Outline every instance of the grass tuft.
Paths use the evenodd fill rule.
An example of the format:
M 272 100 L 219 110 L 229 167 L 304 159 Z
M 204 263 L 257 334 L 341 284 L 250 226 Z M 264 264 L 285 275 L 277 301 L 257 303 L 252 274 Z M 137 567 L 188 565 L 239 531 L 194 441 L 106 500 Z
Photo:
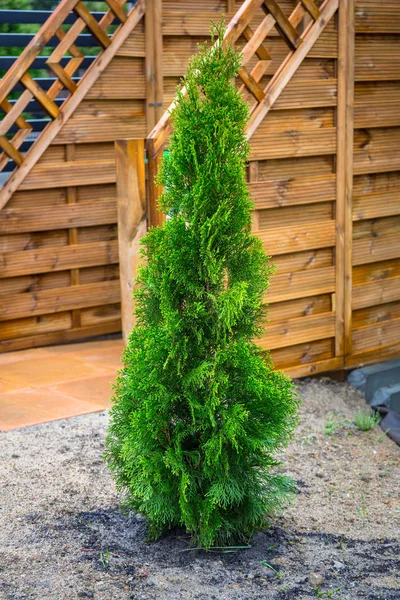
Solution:
M 362 431 L 366 431 L 373 430 L 379 423 L 381 419 L 380 414 L 369 409 L 365 410 L 361 410 L 354 414 L 354 423 L 357 429 Z

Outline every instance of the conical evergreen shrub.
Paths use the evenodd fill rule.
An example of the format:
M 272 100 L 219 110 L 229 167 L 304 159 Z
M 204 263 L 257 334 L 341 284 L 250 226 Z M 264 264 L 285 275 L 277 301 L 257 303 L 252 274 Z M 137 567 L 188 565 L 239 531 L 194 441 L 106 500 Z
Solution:
M 271 270 L 260 240 L 251 235 L 251 203 L 245 180 L 245 167 L 249 152 L 244 130 L 248 117 L 248 107 L 232 82 L 240 65 L 240 57 L 233 48 L 218 41 L 213 47 L 204 47 L 193 57 L 185 81 L 187 96 L 178 92 L 179 102 L 173 113 L 174 132 L 161 170 L 160 181 L 165 187 L 161 202 L 162 209 L 169 217 L 162 227 L 151 229 L 143 239 L 142 250 L 146 263 L 140 270 L 135 298 L 137 321 L 124 354 L 124 367 L 118 376 L 107 442 L 106 458 L 119 488 L 125 491 L 128 506 L 146 516 L 154 539 L 168 528 L 183 525 L 192 534 L 194 544 L 205 549 L 249 539 L 255 530 L 265 527 L 269 515 L 281 508 L 292 488 L 291 480 L 275 471 L 279 463 L 274 456 L 288 443 L 296 423 L 297 400 L 290 380 L 280 372 L 274 372 L 270 359 L 253 341 L 263 330 L 265 315 L 263 299 Z M 216 33 L 221 41 L 223 31 L 218 27 Z

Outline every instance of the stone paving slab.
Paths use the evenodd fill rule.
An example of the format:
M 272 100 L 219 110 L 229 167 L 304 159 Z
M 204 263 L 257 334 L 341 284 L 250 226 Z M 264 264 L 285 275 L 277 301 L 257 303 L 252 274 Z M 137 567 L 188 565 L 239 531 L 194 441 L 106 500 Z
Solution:
M 17 428 L 104 410 L 110 407 L 111 385 L 115 380 L 116 374 L 121 365 L 120 359 L 123 349 L 122 339 L 114 339 L 71 344 L 6 353 L 0 356 L 0 430 L 5 431 Z

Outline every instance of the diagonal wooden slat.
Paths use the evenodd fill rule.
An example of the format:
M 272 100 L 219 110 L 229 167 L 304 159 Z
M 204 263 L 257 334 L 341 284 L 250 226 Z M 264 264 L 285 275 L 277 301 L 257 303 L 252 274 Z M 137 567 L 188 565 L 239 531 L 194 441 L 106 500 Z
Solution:
M 314 20 L 315 21 L 319 18 L 320 14 L 318 7 L 314 4 L 313 0 L 299 0 L 310 15 Z
M 32 129 L 20 129 L 9 142 L 18 150 L 25 140 L 30 133 Z M 4 167 L 8 163 L 9 159 L 8 155 L 3 152 L 0 156 L 0 172 Z
M 277 3 L 276 0 L 264 0 L 263 7 L 264 10 L 272 15 L 276 22 L 275 26 L 291 48 L 296 49 L 302 42 L 300 35 Z
M 256 63 L 256 64 L 250 73 L 251 76 L 258 84 L 261 79 L 267 70 L 272 61 L 270 60 L 266 60 L 264 61 L 260 61 Z M 240 92 L 244 94 L 244 99 L 248 99 L 247 88 L 244 83 L 239 89 Z
M 31 76 L 27 71 L 21 78 L 20 81 L 31 93 L 49 115 L 54 119 L 58 118 L 59 113 L 59 109 L 57 105 L 52 101 L 44 91 L 38 84 Z
M 84 22 L 91 33 L 103 47 L 103 48 L 107 48 L 111 44 L 111 40 L 103 29 L 101 28 L 96 20 L 90 12 L 82 2 L 80 2 L 75 6 L 74 11 Z
M 31 129 L 30 125 L 26 121 L 21 114 L 25 109 L 31 100 L 33 96 L 28 90 L 25 90 L 14 104 L 12 104 L 6 99 L 0 103 L 1 108 L 6 112 L 6 115 L 0 123 L 0 135 L 5 135 L 14 123 L 21 129 Z
M 106 0 L 106 1 L 114 15 L 119 19 L 121 23 L 125 22 L 127 18 L 127 16 L 122 7 L 116 0 Z
M 273 28 L 275 24 L 275 20 L 272 15 L 267 15 L 262 21 L 253 33 L 249 26 L 244 29 L 243 34 L 247 39 L 245 31 L 251 30 L 253 34 L 248 41 L 252 40 L 252 44 L 246 44 L 242 51 L 242 64 L 246 65 L 252 57 L 254 53 L 254 45 L 261 46 L 265 38 L 270 32 Z
M 243 32 L 243 36 L 248 42 L 243 50 L 243 55 L 246 50 L 246 54 L 251 52 L 251 54 L 256 54 L 260 60 L 265 60 L 267 61 L 273 59 L 269 53 L 262 43 L 258 43 L 258 39 L 256 38 L 252 29 L 248 25 Z
M 245 67 L 241 67 L 238 74 L 244 83 L 246 87 L 256 99 L 259 103 L 263 100 L 265 96 L 263 89 L 259 86 L 257 82 Z
M 76 83 L 72 80 L 64 68 L 58 63 L 54 63 L 47 61 L 46 65 L 47 64 L 57 77 L 62 85 L 66 88 L 72 93 L 76 92 L 77 87 Z M 73 70 L 75 70 L 83 60 L 78 58 L 79 59 L 71 59 L 70 63 L 74 60 L 78 61 L 77 67 Z M 56 86 L 61 87 L 62 86 Z
M 12 159 L 17 165 L 21 165 L 23 163 L 24 157 L 5 136 L 0 136 L 0 146 L 8 157 Z

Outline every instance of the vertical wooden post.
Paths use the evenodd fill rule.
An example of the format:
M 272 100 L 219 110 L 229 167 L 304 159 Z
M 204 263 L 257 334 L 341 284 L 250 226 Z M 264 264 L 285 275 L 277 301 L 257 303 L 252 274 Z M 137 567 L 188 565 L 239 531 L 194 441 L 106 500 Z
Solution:
M 162 158 L 163 153 L 161 149 L 157 154 L 154 149 L 154 139 L 148 138 L 146 143 L 148 166 L 148 181 L 147 206 L 148 222 L 149 226 L 157 226 L 162 224 L 165 219 L 165 215 L 158 210 L 158 201 L 162 191 L 162 187 L 155 184 L 155 180 Z
M 227 13 L 230 14 L 235 13 L 236 11 L 236 1 L 234 0 L 227 0 L 226 5 L 227 3 Z
M 163 112 L 163 77 L 162 58 L 163 48 L 162 25 L 162 0 L 147 0 L 146 4 L 145 25 L 145 38 L 146 54 L 145 58 L 146 80 L 146 109 L 147 133 L 151 131 L 161 117 Z
M 337 155 L 336 168 L 337 180 L 336 213 L 336 346 L 336 356 L 347 356 L 351 353 L 352 331 L 352 216 L 353 164 L 354 110 L 354 40 L 355 36 L 354 17 L 355 9 L 353 0 L 340 0 L 339 5 L 338 72 L 337 135 Z
M 134 325 L 132 293 L 139 259 L 138 254 L 140 240 L 146 231 L 145 169 L 144 156 L 144 139 L 123 139 L 115 141 L 117 194 L 118 232 L 119 259 L 121 290 L 121 300 L 122 330 L 125 344 Z
M 72 311 L 72 321 L 71 325 L 72 329 L 79 328 L 81 325 L 81 312 L 78 308 Z M 67 187 L 67 204 L 73 204 L 77 202 L 77 187 Z M 75 160 L 75 144 L 67 144 L 65 147 L 65 158 L 67 162 Z M 68 241 L 70 245 L 78 244 L 78 228 L 68 228 Z M 80 280 L 78 267 L 70 270 L 71 278 L 71 285 L 79 285 Z
M 250 183 L 258 181 L 258 168 L 259 164 L 258 161 L 250 161 L 249 164 L 248 179 Z M 252 215 L 252 231 L 256 233 L 259 229 L 259 210 L 253 210 Z

